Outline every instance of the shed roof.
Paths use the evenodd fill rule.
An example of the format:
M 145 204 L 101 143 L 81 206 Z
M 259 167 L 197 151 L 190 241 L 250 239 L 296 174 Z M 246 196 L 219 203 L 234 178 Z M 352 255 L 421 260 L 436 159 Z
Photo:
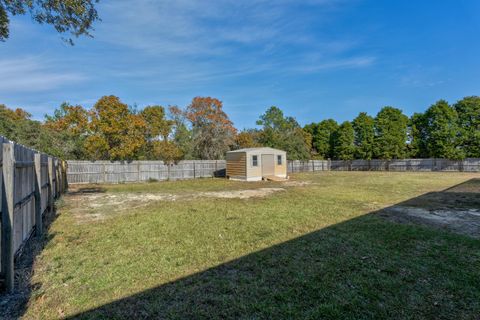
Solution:
M 226 152 L 228 153 L 247 152 L 257 152 L 261 153 L 272 152 L 279 152 L 286 153 L 286 151 L 281 150 L 268 147 L 259 147 L 255 148 L 246 148 L 230 151 Z

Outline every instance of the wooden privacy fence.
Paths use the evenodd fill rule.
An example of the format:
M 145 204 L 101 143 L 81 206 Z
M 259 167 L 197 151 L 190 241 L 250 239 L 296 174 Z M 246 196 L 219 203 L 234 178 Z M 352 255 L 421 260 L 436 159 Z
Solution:
M 328 160 L 311 160 L 307 161 L 295 160 L 289 160 L 288 162 L 287 169 L 288 173 L 303 172 L 326 171 L 330 170 L 330 161 Z
M 81 183 L 114 183 L 139 182 L 155 180 L 159 181 L 189 179 L 225 176 L 226 160 L 185 160 L 175 164 L 168 164 L 161 161 L 130 161 L 132 162 L 120 161 L 113 162 L 107 161 L 75 161 L 67 161 L 67 175 L 68 183 L 72 184 Z
M 69 183 L 113 183 L 140 182 L 152 180 L 175 180 L 225 176 L 226 160 L 187 160 L 174 164 L 167 164 L 162 161 L 134 161 L 130 162 L 90 161 L 74 161 L 68 161 L 67 175 Z M 323 171 L 451 171 L 480 172 L 480 159 L 475 158 L 460 160 L 432 159 L 358 160 L 311 160 L 307 161 L 295 160 L 289 160 L 287 168 L 289 173 Z
M 113 162 L 107 161 L 85 161 L 71 160 L 67 162 L 67 178 L 69 184 L 96 183 L 115 183 L 138 182 L 153 180 L 161 181 L 215 177 L 224 177 L 226 173 L 226 160 L 185 160 L 175 164 L 167 164 L 162 161 L 130 161 L 132 162 L 120 161 Z M 329 170 L 329 161 L 325 160 L 316 160 L 306 161 L 290 160 L 288 163 L 288 172 L 322 171 Z
M 20 255 L 25 244 L 35 229 L 38 236 L 43 233 L 42 218 L 45 212 L 53 208 L 53 201 L 67 188 L 65 162 L 12 142 L 0 136 L 0 176 L 1 192 L 0 196 L 1 210 L 0 246 L 1 250 L 0 261 L 0 274 L 8 291 L 12 291 L 14 286 L 14 260 L 16 256 Z
M 462 160 L 454 160 L 430 158 L 431 159 L 405 159 L 383 160 L 376 159 L 372 160 L 348 160 L 350 161 L 337 160 L 331 161 L 330 170 L 337 171 L 439 171 L 476 172 L 480 172 L 480 158 L 469 158 Z

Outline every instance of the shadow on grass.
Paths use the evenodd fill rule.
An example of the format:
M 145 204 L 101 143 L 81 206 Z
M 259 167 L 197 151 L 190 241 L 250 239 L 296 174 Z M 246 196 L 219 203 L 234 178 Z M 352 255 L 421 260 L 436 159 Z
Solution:
M 74 185 L 74 186 L 69 188 L 68 194 L 71 195 L 94 194 L 97 193 L 106 193 L 106 188 L 99 186 L 93 186 L 83 187 L 78 185 Z
M 41 287 L 42 283 L 32 283 L 33 267 L 35 260 L 49 242 L 55 237 L 55 233 L 50 231 L 50 226 L 57 217 L 57 211 L 55 207 L 52 212 L 46 212 L 43 216 L 43 224 L 44 232 L 41 238 L 36 237 L 34 232 L 31 238 L 25 243 L 20 255 L 15 255 L 15 288 L 14 292 L 10 294 L 6 294 L 3 287 L 0 292 L 0 319 L 18 319 L 25 311 L 33 290 Z
M 375 212 L 319 230 L 206 270 L 72 316 L 68 319 L 95 319 L 232 318 L 265 319 L 301 318 L 382 319 L 386 318 L 405 319 L 421 318 L 440 319 L 477 318 L 480 312 L 480 241 L 450 232 L 439 232 L 431 227 L 448 229 L 448 225 L 435 225 L 414 219 L 401 221 L 394 218 L 402 212 L 388 209 L 421 206 L 430 209 L 455 204 L 463 210 L 477 210 L 480 191 L 480 179 L 473 179 L 467 182 L 441 192 L 429 193 L 380 211 Z
M 480 272 L 479 268 L 480 242 L 458 235 L 431 230 L 430 226 L 448 229 L 448 226 L 425 223 L 426 227 L 392 222 L 387 220 L 390 210 L 386 209 L 347 221 L 291 240 L 192 275 L 70 317 L 70 319 L 155 318 L 362 318 L 429 318 L 433 319 L 474 318 L 480 314 Z M 476 210 L 480 208 L 480 179 L 473 179 L 467 182 L 444 191 L 429 193 L 393 206 L 398 207 L 423 206 L 429 209 L 444 207 Z M 421 219 L 403 220 L 422 224 Z

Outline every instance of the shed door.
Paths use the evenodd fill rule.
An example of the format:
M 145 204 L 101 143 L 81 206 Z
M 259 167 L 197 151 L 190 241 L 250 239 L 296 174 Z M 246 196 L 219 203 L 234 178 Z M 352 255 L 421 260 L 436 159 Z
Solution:
M 274 174 L 274 155 L 272 154 L 262 154 L 261 159 L 262 172 L 262 176 L 273 176 Z

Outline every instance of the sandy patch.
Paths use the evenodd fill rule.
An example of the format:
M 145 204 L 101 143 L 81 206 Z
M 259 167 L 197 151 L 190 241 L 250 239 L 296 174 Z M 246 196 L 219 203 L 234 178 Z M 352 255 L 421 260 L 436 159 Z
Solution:
M 257 188 L 259 189 L 240 190 L 230 191 L 212 192 L 208 192 L 200 193 L 198 197 L 203 197 L 222 198 L 231 199 L 235 198 L 242 199 L 265 197 L 276 192 L 285 191 L 285 188 Z
M 281 185 L 288 187 L 301 187 L 313 184 L 312 182 L 308 181 L 303 181 L 289 180 L 281 183 L 283 184 Z
M 403 223 L 411 223 L 420 224 L 448 230 L 458 233 L 471 236 L 476 238 L 480 238 L 480 179 L 471 179 L 442 191 L 434 192 L 430 192 L 403 202 L 397 205 L 385 209 L 379 214 L 385 217 L 392 220 Z
M 417 207 L 399 206 L 394 206 L 383 210 L 387 216 L 398 222 L 412 222 L 447 229 L 454 232 L 468 235 L 476 238 L 480 238 L 480 209 L 470 208 L 472 209 L 426 209 Z
M 154 202 L 165 201 L 169 202 L 178 200 L 187 201 L 202 198 L 239 199 L 260 198 L 265 197 L 277 192 L 286 191 L 284 188 L 260 188 L 256 189 L 236 190 L 228 191 L 204 192 L 181 194 L 155 193 L 101 193 L 73 193 L 67 197 L 69 205 L 68 206 L 70 212 L 74 214 L 79 222 L 87 222 L 103 220 L 113 213 L 128 211 L 137 208 L 146 206 Z

